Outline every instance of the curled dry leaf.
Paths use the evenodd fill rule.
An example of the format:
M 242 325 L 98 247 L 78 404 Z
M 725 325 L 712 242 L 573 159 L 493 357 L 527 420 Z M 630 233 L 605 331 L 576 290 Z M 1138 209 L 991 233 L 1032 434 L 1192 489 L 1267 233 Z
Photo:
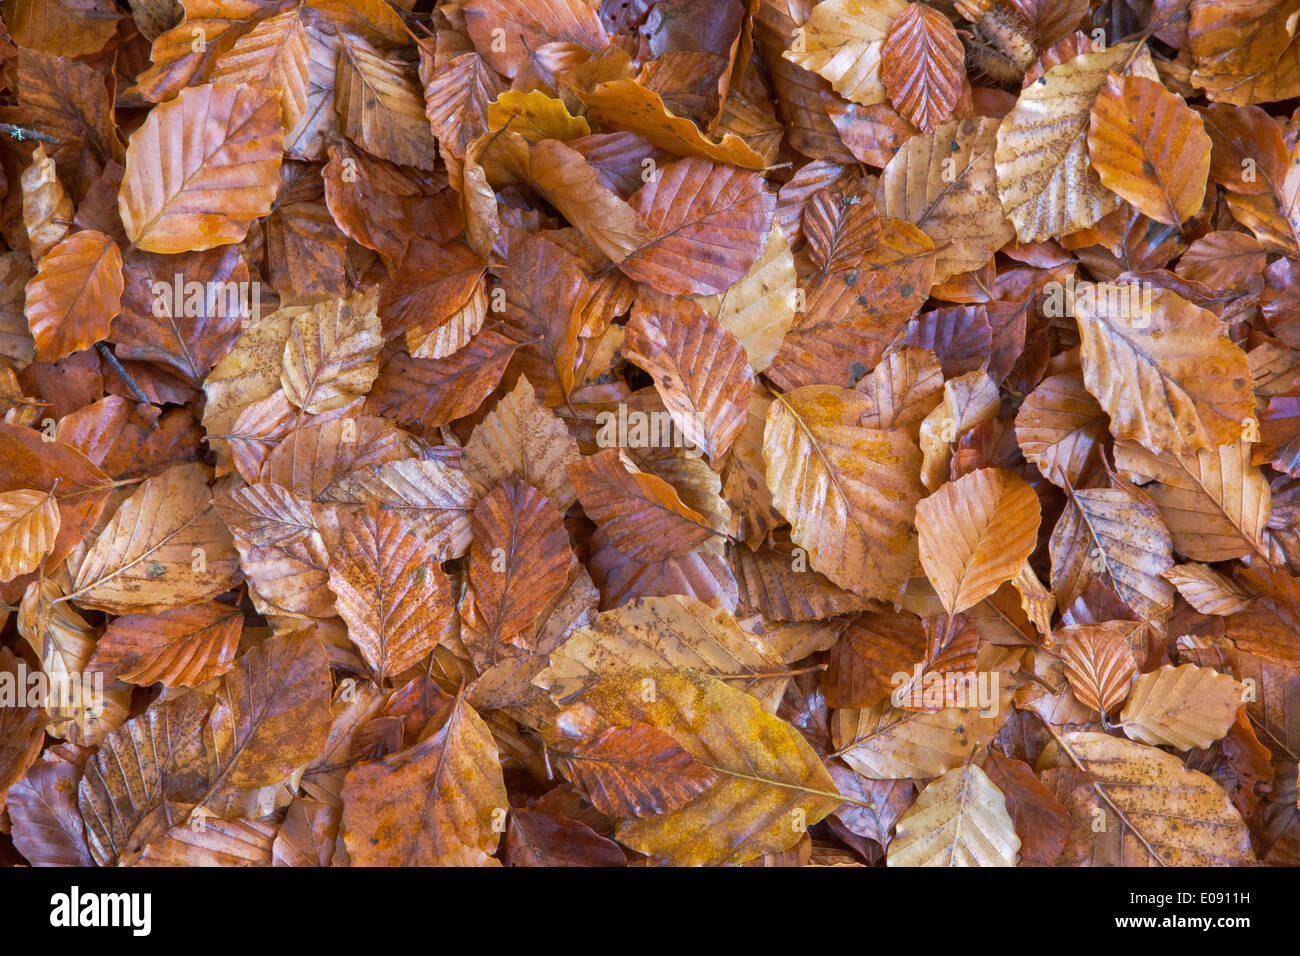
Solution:
M 1245 609 L 1253 596 L 1249 590 L 1208 565 L 1192 562 L 1169 567 L 1161 575 L 1176 587 L 1184 599 L 1199 613 L 1220 616 L 1229 616 Z
M 1103 718 L 1128 696 L 1130 686 L 1137 675 L 1138 668 L 1129 639 L 1134 626 L 1112 621 L 1096 625 L 1085 625 L 1063 629 L 1055 634 L 1065 661 L 1065 675 L 1076 698 L 1085 706 L 1097 711 Z
M 742 137 L 726 132 L 719 141 L 705 135 L 691 119 L 677 115 L 669 109 L 660 95 L 642 84 L 628 79 L 615 79 L 597 85 L 591 90 L 578 90 L 577 95 L 585 106 L 590 120 L 618 127 L 641 136 L 657 147 L 680 156 L 697 157 L 746 169 L 762 169 L 765 165 L 764 159 Z

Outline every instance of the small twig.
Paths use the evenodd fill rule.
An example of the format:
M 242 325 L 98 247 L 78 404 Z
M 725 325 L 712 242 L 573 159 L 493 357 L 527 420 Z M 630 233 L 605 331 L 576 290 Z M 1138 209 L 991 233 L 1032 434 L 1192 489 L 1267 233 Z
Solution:
M 8 123 L 0 123 L 0 133 L 10 136 L 14 140 L 20 142 L 28 140 L 34 140 L 55 145 L 59 145 L 59 140 L 49 134 Z
M 125 369 L 116 357 L 103 342 L 99 342 L 95 344 L 97 351 L 103 360 L 107 363 L 133 394 L 137 401 L 146 404 L 152 404 L 149 398 L 134 379 Z M 157 428 L 156 420 L 152 427 Z

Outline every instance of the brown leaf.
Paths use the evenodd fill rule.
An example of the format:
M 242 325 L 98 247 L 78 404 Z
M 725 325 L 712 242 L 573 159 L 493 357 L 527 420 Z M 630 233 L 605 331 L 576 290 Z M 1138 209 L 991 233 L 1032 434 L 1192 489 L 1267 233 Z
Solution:
M 994 592 L 1003 583 L 1015 577 L 1021 564 L 1035 548 L 1041 508 L 1034 490 L 1015 475 L 1000 469 L 980 469 L 942 487 L 939 491 L 917 504 L 916 521 L 920 537 L 920 561 L 949 615 L 963 611 Z
M 1101 446 L 1108 429 L 1107 417 L 1085 386 L 1081 374 L 1076 371 L 1047 377 L 1025 398 L 1016 417 L 1015 430 L 1017 441 L 1025 458 L 1036 465 L 1041 473 L 1053 483 L 1068 482 L 1076 486 L 1082 485 L 1086 477 L 1098 467 Z
M 742 279 L 760 255 L 772 223 L 775 199 L 763 186 L 761 176 L 720 166 L 692 157 L 664 166 L 633 197 L 630 204 L 643 218 L 651 233 L 651 239 L 619 264 L 626 274 L 666 294 L 718 294 Z
M 660 731 L 670 726 L 674 737 L 692 755 L 720 778 L 705 794 L 674 811 L 645 819 L 621 821 L 615 833 L 620 843 L 664 861 L 680 865 L 714 865 L 744 861 L 764 853 L 783 850 L 798 842 L 804 834 L 789 824 L 793 815 L 810 823 L 819 821 L 842 802 L 821 762 L 796 729 L 768 713 L 749 695 L 707 676 L 686 671 L 633 669 L 595 680 L 563 712 L 573 716 L 561 726 L 586 726 L 591 737 L 608 728 L 646 722 Z M 646 701 L 644 680 L 651 680 L 655 701 Z M 751 835 L 743 841 L 735 838 L 740 831 Z
M 1249 864 L 1254 860 L 1247 828 L 1221 788 L 1209 777 L 1184 767 L 1181 759 L 1139 743 L 1098 733 L 1072 732 L 1062 735 L 1074 763 L 1094 778 L 1093 786 L 1081 786 L 1069 800 L 1073 824 L 1070 844 L 1075 843 L 1075 834 L 1091 830 L 1095 807 L 1108 816 L 1110 839 L 1119 843 L 1114 861 L 1137 866 L 1215 866 Z M 1076 863 L 1068 847 L 1062 863 Z M 1095 834 L 1084 839 L 1084 847 L 1095 842 Z
M 1245 353 L 1230 341 L 1220 320 L 1210 311 L 1199 308 L 1173 291 L 1119 284 L 1119 295 L 1080 296 L 1075 307 L 1082 339 L 1081 354 L 1084 382 L 1110 417 L 1112 433 L 1118 438 L 1135 440 L 1152 451 L 1194 454 L 1198 450 L 1241 440 L 1254 405 Z M 1143 302 L 1135 311 L 1133 304 L 1139 293 Z
M 1069 815 L 1064 806 L 1038 778 L 1025 762 L 1004 757 L 996 750 L 991 750 L 984 768 L 990 779 L 1005 796 L 1007 809 L 1021 842 L 1020 860 L 1043 866 L 1052 866 L 1063 851 L 1069 828 Z
M 581 460 L 577 446 L 562 422 L 539 402 L 527 378 L 521 375 L 513 390 L 504 397 L 475 430 L 463 452 L 463 468 L 469 477 L 488 487 L 498 484 L 515 474 L 543 493 L 560 512 L 567 511 L 576 499 L 567 468 Z
M 129 142 L 119 208 L 127 235 L 135 246 L 146 251 L 171 253 L 206 249 L 243 240 L 250 222 L 268 213 L 277 187 L 284 131 L 279 121 L 279 99 L 240 84 L 213 84 L 182 89 L 177 97 L 154 108 Z M 183 143 L 179 156 L 172 156 L 171 142 Z M 187 129 L 202 133 L 186 135 Z
M 701 794 L 716 782 L 718 776 L 689 753 L 670 735 L 646 723 L 635 723 L 626 727 L 611 727 L 589 742 L 582 744 L 563 758 L 569 776 L 600 812 L 616 817 L 650 817 L 677 809 Z
M 250 282 L 248 266 L 237 247 L 225 246 L 209 251 L 172 256 L 135 252 L 127 257 L 124 268 L 125 282 L 121 313 L 113 322 L 110 337 L 119 359 L 153 362 L 180 375 L 189 385 L 200 386 L 211 368 L 227 356 L 240 333 L 260 310 L 261 284 Z
M 30 490 L 19 490 L 0 493 L 0 581 L 6 581 L 35 570 L 54 547 L 61 520 L 60 510 L 53 494 Z
M 425 112 L 423 97 L 412 69 L 384 57 L 379 50 L 358 35 L 343 32 L 335 91 L 335 107 L 340 117 L 343 131 L 349 138 L 368 151 L 393 163 L 429 170 L 434 169 L 435 145 Z
M 82 230 L 60 241 L 40 260 L 36 274 L 27 284 L 27 319 L 35 342 L 38 361 L 53 361 L 90 346 L 108 336 L 111 322 L 120 309 L 123 286 L 121 255 L 111 238 L 92 230 Z
M 880 70 L 881 79 L 890 99 L 903 117 L 921 130 L 930 131 L 950 118 L 961 94 L 965 52 L 950 21 L 939 11 L 923 3 L 909 3 L 893 22 L 881 51 Z
M 1104 187 L 1088 159 L 1087 137 L 1091 109 L 1114 69 L 1155 80 L 1157 75 L 1145 50 L 1135 54 L 1131 44 L 1119 44 L 1098 52 L 1089 52 L 1049 68 L 1045 74 L 1024 88 L 1014 109 L 1001 122 L 995 156 L 999 195 L 1008 218 L 1013 222 L 1022 243 L 1069 234 L 1092 226 L 1118 206 L 1116 196 Z
M 1120 726 L 1128 736 L 1146 743 L 1172 746 L 1178 749 L 1204 748 L 1224 736 L 1236 719 L 1245 697 L 1243 685 L 1209 668 L 1201 668 L 1193 664 L 1185 664 L 1178 667 L 1167 666 L 1139 677 L 1128 696 L 1128 700 L 1120 717 Z
M 383 354 L 378 375 L 366 399 L 365 413 L 381 417 L 388 417 L 401 424 L 416 422 L 426 429 L 433 429 L 473 413 L 498 386 L 519 344 L 494 330 L 487 329 L 478 333 L 464 346 L 447 358 L 432 360 L 413 359 L 401 348 L 391 348 Z
M 568 474 L 586 513 L 609 535 L 611 544 L 629 558 L 641 561 L 655 561 L 685 554 L 720 532 L 709 527 L 702 515 L 683 504 L 675 489 L 663 479 L 635 468 L 618 449 L 610 448 L 569 465 Z
M 716 463 L 727 452 L 745 421 L 753 384 L 743 347 L 730 332 L 697 306 L 679 299 L 656 308 L 637 302 L 628 329 L 626 356 L 654 376 L 656 388 L 690 449 L 700 450 Z
M 867 105 L 883 101 L 887 95 L 882 76 L 882 57 L 886 41 L 896 20 L 908 7 L 902 0 L 891 0 L 867 6 L 848 0 L 824 0 L 812 8 L 811 14 L 796 32 L 788 50 L 782 54 L 784 58 L 818 74 L 830 81 L 835 90 L 854 102 Z
M 149 615 L 128 614 L 114 620 L 97 642 L 89 667 L 100 668 L 122 680 L 142 686 L 159 682 L 168 687 L 193 687 L 227 672 L 233 665 L 243 622 L 241 611 L 226 604 L 211 602 Z
M 258 484 L 233 491 L 215 500 L 214 506 L 231 533 L 240 558 L 240 565 L 249 583 L 254 604 L 265 613 L 295 614 L 317 619 L 334 615 L 334 598 L 328 587 L 330 562 L 315 507 L 289 490 L 273 484 Z
M 82 772 L 74 765 L 61 760 L 37 762 L 23 779 L 10 788 L 6 806 L 13 823 L 12 835 L 15 847 L 35 866 L 69 866 L 88 867 L 94 863 L 85 839 L 84 828 L 76 800 L 76 786 Z
M 177 465 L 146 481 L 118 509 L 77 568 L 68 598 L 86 607 L 121 613 L 182 606 L 211 598 L 232 587 L 239 578 L 237 556 L 214 508 L 207 482 L 210 471 L 198 463 Z
M 531 51 L 551 41 L 571 43 L 595 53 L 607 45 L 608 40 L 595 10 L 580 0 L 541 0 L 535 3 L 525 3 L 520 0 L 471 0 L 465 4 L 464 13 L 466 27 L 475 46 L 498 72 L 513 78 Z
M 562 866 L 591 866 L 618 867 L 626 865 L 626 856 L 614 841 L 600 835 L 583 823 L 561 815 L 516 809 L 511 812 L 505 847 L 505 865 L 549 867 Z
M 867 402 L 849 389 L 812 385 L 780 396 L 769 411 L 764 441 L 767 480 L 776 507 L 792 524 L 792 540 L 807 551 L 809 564 L 839 586 L 868 597 L 890 598 L 911 574 L 915 564 L 915 539 L 911 530 L 913 511 L 923 491 L 917 476 L 920 454 L 911 438 L 904 431 L 867 429 L 858 425 Z
M 1004 213 L 998 197 L 994 155 L 998 125 L 990 118 L 954 121 L 937 126 L 931 133 L 908 138 L 882 172 L 879 199 L 881 215 L 914 223 L 936 242 L 936 282 L 983 265 L 993 252 L 1015 236 L 1014 229 Z
M 1191 217 L 1202 205 L 1211 144 L 1198 114 L 1160 83 L 1140 76 L 1111 77 L 1092 106 L 1088 143 L 1091 163 L 1105 185 L 1146 215 L 1160 222 L 1177 225 Z
M 1154 617 L 1173 605 L 1173 592 L 1163 574 L 1173 565 L 1171 536 L 1150 500 L 1132 489 L 1121 485 L 1110 489 L 1070 490 L 1069 500 L 1051 535 L 1049 547 L 1052 563 L 1051 584 L 1063 607 L 1069 607 L 1093 581 L 1104 580 L 1122 601 L 1141 617 Z
M 463 699 L 458 699 L 445 724 L 435 735 L 409 749 L 377 761 L 362 763 L 349 771 L 343 785 L 343 813 L 339 832 L 354 865 L 487 865 L 500 840 L 495 820 L 503 822 L 509 807 L 494 742 L 486 724 Z
M 480 499 L 472 515 L 474 542 L 470 551 L 469 576 L 473 605 L 466 618 L 493 641 L 527 644 L 528 630 L 547 604 L 564 589 L 572 556 L 560 513 L 542 493 L 517 478 L 510 478 Z
M 336 596 L 339 615 L 347 622 L 349 639 L 356 645 L 377 680 L 396 676 L 423 659 L 437 642 L 452 608 L 451 586 L 427 543 L 414 533 L 413 525 L 399 513 L 387 511 L 372 503 L 358 516 L 341 518 L 341 551 L 330 564 L 329 585 Z
M 576 90 L 577 95 L 587 109 L 587 116 L 595 122 L 608 124 L 642 136 L 657 147 L 679 156 L 696 157 L 745 169 L 762 169 L 765 165 L 764 159 L 740 137 L 726 132 L 718 142 L 705 136 L 691 120 L 672 112 L 658 93 L 631 79 L 614 79 L 596 85 L 590 90 Z
M 368 391 L 378 373 L 378 354 L 382 345 L 376 293 L 372 293 L 353 299 L 327 300 L 296 317 L 285 344 L 281 379 L 286 395 L 295 406 L 310 414 L 316 414 L 340 407 Z
M 1134 626 L 1114 621 L 1094 625 L 1083 625 L 1064 629 L 1056 634 L 1065 662 L 1065 675 L 1075 696 L 1085 706 L 1097 711 L 1103 718 L 1128 696 L 1130 686 L 1139 671 L 1129 638 Z

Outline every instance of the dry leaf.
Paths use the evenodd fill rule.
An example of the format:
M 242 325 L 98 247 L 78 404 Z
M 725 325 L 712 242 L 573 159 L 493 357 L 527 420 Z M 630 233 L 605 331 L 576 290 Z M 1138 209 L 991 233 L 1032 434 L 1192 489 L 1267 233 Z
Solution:
M 966 610 L 994 592 L 1001 584 L 1014 578 L 1034 548 L 1041 514 L 1037 496 L 1029 485 L 1011 473 L 998 469 L 980 469 L 942 487 L 934 494 L 918 502 L 916 511 L 920 561 L 949 615 Z
M 1210 140 L 1197 113 L 1158 82 L 1141 76 L 1111 77 L 1092 106 L 1088 143 L 1090 162 L 1105 185 L 1150 218 L 1176 226 L 1192 216 L 1202 205 L 1209 166 Z
M 792 540 L 807 552 L 810 565 L 840 586 L 864 596 L 886 598 L 895 594 L 910 575 L 917 559 L 912 528 L 913 510 L 922 492 L 918 474 L 920 454 L 913 440 L 902 430 L 876 430 L 857 425 L 868 404 L 856 392 L 831 386 L 811 386 L 779 396 L 769 409 L 763 447 L 768 483 L 776 508 L 792 523 Z
M 114 242 L 107 236 L 92 230 L 82 230 L 58 242 L 39 262 L 36 274 L 27 284 L 27 317 L 39 361 L 53 361 L 90 346 L 109 335 L 111 321 L 119 312 L 123 288 L 122 258 Z
M 1223 325 L 1213 312 L 1199 308 L 1173 291 L 1121 285 L 1121 295 L 1080 296 L 1075 305 L 1082 342 L 1080 353 L 1085 384 L 1110 417 L 1112 433 L 1118 438 L 1135 440 L 1153 452 L 1189 453 L 1241 440 L 1254 411 L 1246 354 L 1229 340 Z M 1140 297 L 1141 305 L 1135 310 L 1131 304 Z
M 1139 669 L 1128 637 L 1134 626 L 1116 622 L 1105 622 L 1097 625 L 1084 625 L 1063 629 L 1056 634 L 1057 643 L 1061 644 L 1065 665 L 1065 675 L 1075 696 L 1083 705 L 1099 712 L 1102 718 L 1126 698 Z
M 950 771 L 924 788 L 913 805 L 897 821 L 897 834 L 889 846 L 888 866 L 1014 866 L 1021 843 L 1008 812 L 1005 795 L 980 768 L 972 765 Z
M 998 190 L 1005 211 L 1021 241 L 1030 242 L 1073 233 L 1093 225 L 1118 206 L 1114 194 L 1104 187 L 1089 161 L 1087 136 L 1091 111 L 1112 70 L 1122 68 L 1155 81 L 1156 77 L 1149 55 L 1143 50 L 1135 56 L 1131 44 L 1120 44 L 1099 52 L 1090 52 L 1054 66 L 1022 91 L 1014 109 L 1004 117 L 999 128 L 996 155 Z
M 341 519 L 341 554 L 331 565 L 328 583 L 336 596 L 339 615 L 347 622 L 349 639 L 356 645 L 377 680 L 399 675 L 427 655 L 437 642 L 452 606 L 451 587 L 427 543 L 415 533 L 414 525 L 398 512 L 383 510 L 373 503 L 358 516 Z
M 0 859 L 18 865 L 186 866 L 1153 865 L 1300 863 L 1295 754 L 1300 751 L 1300 488 L 1300 179 L 1293 102 L 1300 94 L 1296 1 L 882 0 L 453 0 L 2 0 L 0 128 L 12 143 L 0 194 L 0 626 Z
M 1185 664 L 1178 667 L 1167 666 L 1141 676 L 1132 687 L 1119 724 L 1128 736 L 1146 743 L 1172 746 L 1181 750 L 1206 747 L 1223 736 L 1235 720 L 1244 700 L 1243 685 L 1209 668 L 1201 668 L 1193 664 Z
M 243 240 L 250 222 L 268 213 L 278 184 L 284 131 L 280 123 L 278 98 L 237 83 L 191 87 L 149 113 L 144 123 L 130 138 L 118 208 L 130 242 L 145 251 L 172 253 L 206 249 Z M 183 143 L 179 156 L 172 153 L 171 141 Z

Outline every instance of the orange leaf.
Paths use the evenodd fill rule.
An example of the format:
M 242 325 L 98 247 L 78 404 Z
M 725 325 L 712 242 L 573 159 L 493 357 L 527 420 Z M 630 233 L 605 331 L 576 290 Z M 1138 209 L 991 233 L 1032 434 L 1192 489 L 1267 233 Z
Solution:
M 718 294 L 742 279 L 761 254 L 772 223 L 775 199 L 764 187 L 761 175 L 718 166 L 701 159 L 691 158 L 664 166 L 632 197 L 631 204 L 651 230 L 650 240 L 620 263 L 620 269 L 633 278 L 667 294 Z
M 884 86 L 899 114 L 923 131 L 930 131 L 950 118 L 961 94 L 964 77 L 965 51 L 950 21 L 939 11 L 923 3 L 909 3 L 893 22 L 881 51 L 880 73 Z
M 36 346 L 37 360 L 53 361 L 90 346 L 108 336 L 111 322 L 120 310 L 123 287 L 122 258 L 114 242 L 107 236 L 92 230 L 82 230 L 60 241 L 40 261 L 36 275 L 26 285 L 26 314 Z
M 565 588 L 572 555 L 560 514 L 543 494 L 516 478 L 510 478 L 482 498 L 473 511 L 474 541 L 470 551 L 469 578 L 473 593 L 473 625 L 493 639 L 513 643 L 526 632 L 549 602 Z
M 342 518 L 342 547 L 330 564 L 329 583 L 337 598 L 338 613 L 347 622 L 349 639 L 357 646 L 378 681 L 398 675 L 424 658 L 439 640 L 452 609 L 451 586 L 427 543 L 415 534 L 407 519 L 372 504 L 358 516 Z
M 569 465 L 568 473 L 585 511 L 610 537 L 611 543 L 628 558 L 640 561 L 657 561 L 685 554 L 714 535 L 702 515 L 683 504 L 674 487 L 654 475 L 629 469 L 618 449 L 609 448 Z
M 1088 143 L 1090 160 L 1102 183 L 1154 220 L 1176 226 L 1194 215 L 1202 206 L 1210 163 L 1211 140 L 1205 132 L 1200 116 L 1186 105 L 1181 97 L 1169 92 L 1161 83 L 1139 76 L 1111 77 L 1092 106 Z
M 118 208 L 128 237 L 138 247 L 147 251 L 171 253 L 206 249 L 243 240 L 251 221 L 268 214 L 277 190 L 284 137 L 278 97 L 237 84 L 220 84 L 186 88 L 174 99 L 156 106 L 130 139 Z

